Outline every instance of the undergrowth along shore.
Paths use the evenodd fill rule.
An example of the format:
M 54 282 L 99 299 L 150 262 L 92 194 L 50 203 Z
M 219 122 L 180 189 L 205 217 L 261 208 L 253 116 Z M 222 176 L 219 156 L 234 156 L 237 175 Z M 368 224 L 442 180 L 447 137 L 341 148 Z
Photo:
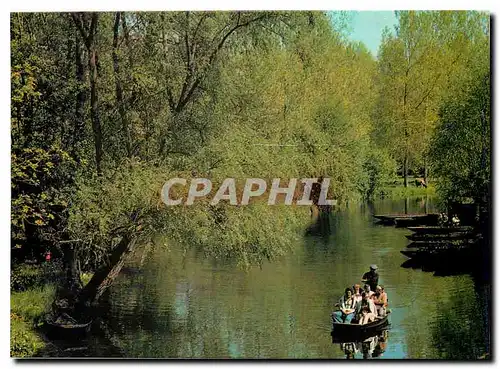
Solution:
M 42 337 L 37 330 L 43 323 L 43 319 L 46 313 L 50 312 L 50 307 L 55 298 L 56 286 L 54 282 L 54 268 L 44 263 L 44 265 L 22 265 L 12 270 L 11 275 L 10 318 L 11 323 L 10 328 L 10 356 L 16 358 L 23 358 L 43 356 L 43 352 L 47 350 L 47 343 Z M 91 278 L 93 274 L 87 273 L 82 273 L 81 279 L 84 286 Z
M 47 345 L 37 332 L 36 327 L 40 325 L 44 315 L 49 309 L 55 294 L 55 289 L 54 285 L 50 284 L 42 287 L 37 287 L 17 292 L 11 292 L 10 302 L 11 306 L 10 321 L 11 319 L 10 352 L 10 357 L 36 357 Z

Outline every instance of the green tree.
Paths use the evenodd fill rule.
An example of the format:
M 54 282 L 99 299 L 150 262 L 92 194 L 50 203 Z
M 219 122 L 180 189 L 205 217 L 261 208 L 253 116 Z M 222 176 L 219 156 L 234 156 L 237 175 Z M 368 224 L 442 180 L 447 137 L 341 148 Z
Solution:
M 427 154 L 430 146 L 430 142 L 437 120 L 437 111 L 454 75 L 460 74 L 461 66 L 469 63 L 474 54 L 475 46 L 484 35 L 485 15 L 477 12 L 434 12 L 411 11 L 397 12 L 398 24 L 395 35 L 386 30 L 379 53 L 379 103 L 375 111 L 375 115 L 379 123 L 374 136 L 381 146 L 390 147 L 393 155 L 401 164 L 403 169 L 404 185 L 408 185 L 407 177 L 409 168 L 424 167 L 424 176 L 427 176 Z
M 434 165 L 434 170 L 440 179 L 438 183 L 443 198 L 449 201 L 472 201 L 478 204 L 488 204 L 490 200 L 491 170 L 491 133 L 490 76 L 488 72 L 463 84 L 459 99 L 453 98 L 445 102 L 440 110 L 439 123 L 433 140 L 431 153 Z

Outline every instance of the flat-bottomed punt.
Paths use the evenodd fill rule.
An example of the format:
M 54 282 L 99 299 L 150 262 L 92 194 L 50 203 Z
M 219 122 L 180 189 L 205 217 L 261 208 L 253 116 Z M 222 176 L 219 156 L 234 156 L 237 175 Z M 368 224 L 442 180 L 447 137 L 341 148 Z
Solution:
M 476 235 L 471 233 L 460 233 L 438 234 L 431 234 L 418 233 L 404 236 L 409 240 L 412 241 L 437 242 L 435 241 L 446 241 L 463 240 L 472 239 L 476 238 Z
M 469 256 L 473 251 L 472 247 L 466 246 L 459 247 L 444 247 L 428 248 L 424 248 L 404 249 L 399 252 L 409 258 L 423 258 L 427 259 L 434 258 L 438 258 L 444 262 L 452 262 L 456 258 L 465 258 Z
M 419 248 L 428 249 L 449 248 L 456 248 L 464 246 L 471 246 L 476 245 L 477 239 L 464 239 L 462 240 L 424 240 L 414 241 L 408 244 L 406 248 Z
M 332 336 L 338 337 L 342 337 L 359 338 L 363 336 L 372 334 L 383 329 L 389 324 L 388 319 L 390 312 L 389 310 L 386 315 L 382 318 L 378 318 L 373 322 L 362 325 L 354 323 L 341 323 L 333 322 Z
M 463 232 L 464 233 L 471 232 L 473 229 L 473 227 L 467 226 L 448 227 L 438 226 L 417 226 L 413 227 L 406 227 L 411 231 L 415 233 L 432 234 L 442 235 L 446 234 L 459 233 Z
M 91 327 L 92 321 L 90 318 L 87 322 L 74 324 L 68 323 L 61 323 L 54 321 L 51 317 L 47 316 L 45 320 L 45 332 L 49 338 L 56 339 L 78 340 L 87 335 Z
M 388 225 L 394 225 L 398 227 L 413 226 L 432 225 L 436 225 L 438 221 L 438 214 L 431 213 L 429 214 L 399 214 L 377 215 L 373 215 L 380 223 Z

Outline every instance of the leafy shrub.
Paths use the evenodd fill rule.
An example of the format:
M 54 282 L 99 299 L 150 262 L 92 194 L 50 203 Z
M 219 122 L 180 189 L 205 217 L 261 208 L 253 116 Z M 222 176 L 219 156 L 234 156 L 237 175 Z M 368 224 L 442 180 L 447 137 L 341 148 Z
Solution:
M 54 283 L 61 275 L 61 264 L 54 262 L 50 262 L 37 265 L 21 264 L 13 267 L 11 271 L 11 276 L 10 285 L 12 291 L 22 291 L 43 286 L 48 283 Z
M 361 192 L 366 199 L 371 199 L 385 195 L 384 186 L 388 183 L 393 182 L 396 176 L 396 163 L 394 159 L 392 159 L 386 151 L 379 149 L 372 149 L 367 156 L 363 166 L 366 176 L 361 185 Z
M 60 239 L 60 234 L 66 222 L 66 210 L 69 204 L 69 199 L 72 192 L 76 167 L 76 163 L 67 152 L 55 146 L 48 149 L 34 148 L 14 149 L 11 155 L 11 182 L 12 192 L 11 215 L 11 236 L 14 248 L 30 247 L 37 254 L 43 254 L 45 245 Z

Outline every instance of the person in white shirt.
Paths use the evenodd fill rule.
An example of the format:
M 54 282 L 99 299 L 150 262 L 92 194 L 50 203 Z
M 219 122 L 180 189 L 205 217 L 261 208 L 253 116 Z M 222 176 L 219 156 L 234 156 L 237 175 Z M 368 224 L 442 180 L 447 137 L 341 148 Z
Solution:
M 371 290 L 371 286 L 369 284 L 365 284 L 364 287 L 364 291 L 368 296 L 370 299 L 374 293 L 375 292 Z
M 362 294 L 363 290 L 361 288 L 360 284 L 355 284 L 353 287 L 353 293 L 354 299 L 356 303 L 356 304 L 362 300 Z
M 356 302 L 353 295 L 353 291 L 349 288 L 346 288 L 345 293 L 341 298 L 339 302 L 339 311 L 335 311 L 332 315 L 334 322 L 341 323 L 350 323 L 355 316 L 356 306 Z

